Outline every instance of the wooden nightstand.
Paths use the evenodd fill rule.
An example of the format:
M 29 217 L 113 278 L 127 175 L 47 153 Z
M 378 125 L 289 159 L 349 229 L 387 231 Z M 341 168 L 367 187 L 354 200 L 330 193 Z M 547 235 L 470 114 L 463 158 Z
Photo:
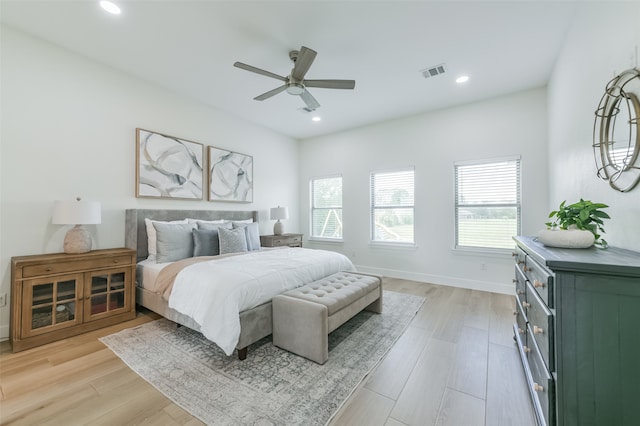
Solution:
M 297 247 L 302 247 L 302 240 L 303 234 L 288 233 L 290 234 L 274 235 L 260 235 L 261 246 L 266 247 L 278 247 L 282 246 Z
M 11 317 L 10 338 L 14 352 L 51 342 L 135 318 L 135 293 L 133 287 L 134 283 L 136 254 L 134 250 L 122 249 L 97 250 L 80 254 L 67 254 L 63 253 L 12 257 Z

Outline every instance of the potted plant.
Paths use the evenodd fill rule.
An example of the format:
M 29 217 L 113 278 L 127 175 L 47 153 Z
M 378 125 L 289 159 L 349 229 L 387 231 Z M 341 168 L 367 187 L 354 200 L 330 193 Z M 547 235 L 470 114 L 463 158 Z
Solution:
M 601 203 L 592 203 L 591 201 L 581 199 L 577 203 L 566 205 L 566 200 L 562 202 L 557 210 L 552 211 L 548 216 L 554 220 L 546 223 L 548 229 L 541 232 L 538 238 L 546 245 L 558 247 L 575 248 L 585 248 L 595 244 L 605 249 L 609 245 L 605 240 L 601 238 L 601 233 L 605 232 L 603 225 L 603 219 L 608 219 L 611 217 L 601 209 L 609 207 Z

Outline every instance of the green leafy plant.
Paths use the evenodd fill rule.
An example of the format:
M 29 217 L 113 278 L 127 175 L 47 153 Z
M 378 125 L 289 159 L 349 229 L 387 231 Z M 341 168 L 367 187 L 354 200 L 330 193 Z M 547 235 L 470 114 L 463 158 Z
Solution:
M 561 203 L 558 210 L 553 211 L 549 214 L 549 218 L 554 218 L 554 220 L 545 224 L 550 228 L 575 229 L 586 230 L 592 232 L 595 238 L 595 244 L 605 248 L 609 245 L 606 240 L 602 239 L 600 234 L 605 232 L 603 225 L 603 219 L 610 219 L 609 215 L 600 209 L 609 207 L 601 203 L 592 203 L 591 201 L 581 199 L 577 203 L 566 205 L 566 200 Z

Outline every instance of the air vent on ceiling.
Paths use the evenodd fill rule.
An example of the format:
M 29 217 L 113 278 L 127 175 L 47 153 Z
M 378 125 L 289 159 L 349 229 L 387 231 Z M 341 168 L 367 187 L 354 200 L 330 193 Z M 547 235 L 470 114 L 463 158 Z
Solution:
M 444 63 L 442 64 L 437 65 L 421 70 L 421 72 L 425 78 L 435 77 L 436 76 L 442 74 L 446 72 L 445 65 Z

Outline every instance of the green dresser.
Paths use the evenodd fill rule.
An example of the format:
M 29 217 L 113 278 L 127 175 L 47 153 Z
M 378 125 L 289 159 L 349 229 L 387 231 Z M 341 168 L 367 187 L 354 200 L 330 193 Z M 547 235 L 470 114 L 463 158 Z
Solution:
M 612 426 L 640 426 L 640 253 L 612 247 L 605 250 L 593 247 L 588 249 L 562 249 L 546 247 L 531 237 L 514 237 L 517 246 L 515 251 L 516 317 L 514 332 L 538 421 L 540 425 Z

